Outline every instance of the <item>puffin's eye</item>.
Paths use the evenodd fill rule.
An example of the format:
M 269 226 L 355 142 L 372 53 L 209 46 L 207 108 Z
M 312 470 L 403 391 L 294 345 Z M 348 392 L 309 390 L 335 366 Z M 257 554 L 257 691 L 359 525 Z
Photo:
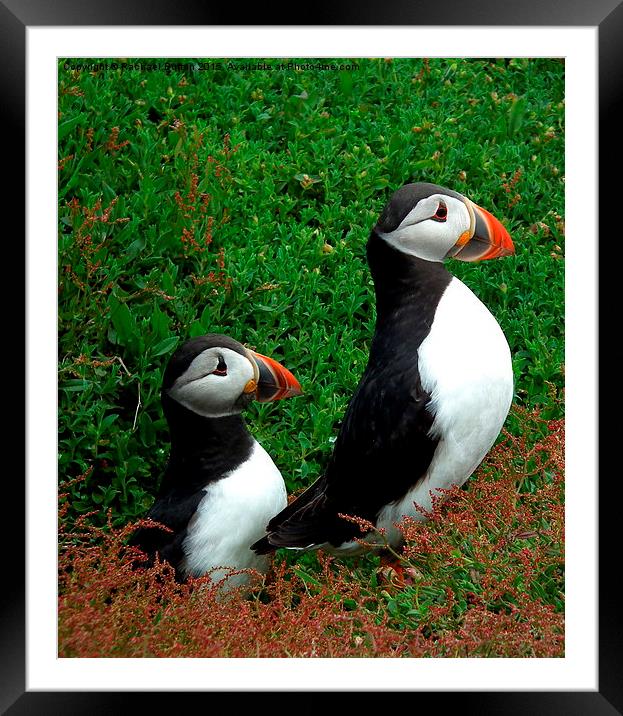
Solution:
M 440 202 L 435 213 L 431 219 L 442 222 L 445 222 L 447 218 L 447 209 L 446 205 L 442 202 Z
M 216 375 L 223 376 L 227 376 L 227 366 L 222 356 L 219 356 L 219 361 L 216 369 L 212 373 Z

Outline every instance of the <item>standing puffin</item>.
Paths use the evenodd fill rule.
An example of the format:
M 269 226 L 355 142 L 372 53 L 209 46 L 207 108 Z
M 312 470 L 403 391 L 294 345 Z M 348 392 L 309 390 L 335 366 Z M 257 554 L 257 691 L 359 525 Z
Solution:
M 424 520 L 415 503 L 428 512 L 439 489 L 463 484 L 481 462 L 499 434 L 509 410 L 514 390 L 510 349 L 498 322 L 469 288 L 448 272 L 443 263 L 449 257 L 471 262 L 514 254 L 512 239 L 498 219 L 457 192 L 429 183 L 405 184 L 393 194 L 372 231 L 366 249 L 376 295 L 376 323 L 367 366 L 346 413 L 324 475 L 268 523 L 266 536 L 252 546 L 259 555 L 278 548 L 321 549 L 337 554 L 355 554 L 361 551 L 359 526 L 339 515 L 358 516 L 385 530 L 388 544 L 399 547 L 402 535 L 395 525 L 405 515 Z M 364 540 L 379 542 L 371 533 Z
M 274 360 L 250 350 L 226 335 L 210 334 L 188 340 L 172 356 L 164 372 L 161 399 L 170 432 L 171 447 L 169 459 L 158 496 L 147 517 L 167 526 L 172 532 L 151 528 L 138 528 L 129 543 L 140 548 L 152 559 L 155 553 L 172 564 L 179 580 L 211 572 L 213 582 L 220 580 L 232 569 L 254 569 L 264 573 L 268 567 L 268 558 L 256 555 L 250 548 L 251 543 L 263 534 L 266 522 L 287 504 L 286 491 L 282 476 L 269 455 L 247 430 L 240 412 L 254 399 L 265 402 L 302 394 L 300 385 L 291 373 Z M 248 572 L 228 578 L 225 588 L 249 582 Z

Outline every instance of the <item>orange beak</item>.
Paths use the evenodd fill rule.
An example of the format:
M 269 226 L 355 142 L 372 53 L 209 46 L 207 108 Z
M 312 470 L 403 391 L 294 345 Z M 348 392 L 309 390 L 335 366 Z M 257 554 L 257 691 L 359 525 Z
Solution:
M 451 250 L 448 255 L 463 261 L 477 261 L 507 256 L 515 253 L 514 245 L 508 232 L 499 220 L 486 210 L 469 201 L 468 208 L 473 219 L 473 229 L 471 237 L 466 232 Z
M 255 388 L 255 398 L 260 402 L 268 402 L 301 395 L 302 391 L 300 384 L 290 371 L 273 359 L 253 351 L 249 350 L 249 354 L 257 366 L 258 372 L 257 384 Z

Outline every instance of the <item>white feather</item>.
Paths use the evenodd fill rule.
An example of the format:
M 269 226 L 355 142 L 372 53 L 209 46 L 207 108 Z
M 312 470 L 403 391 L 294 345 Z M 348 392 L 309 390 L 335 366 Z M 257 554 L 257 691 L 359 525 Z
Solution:
M 256 440 L 250 458 L 226 476 L 206 486 L 206 492 L 189 524 L 188 533 L 183 545 L 185 556 L 181 570 L 187 575 L 199 576 L 219 567 L 211 576 L 213 581 L 219 581 L 232 570 L 253 569 L 263 573 L 267 571 L 270 561 L 270 557 L 256 555 L 249 546 L 263 536 L 268 521 L 287 505 L 286 488 L 281 474 L 271 458 Z M 224 585 L 224 589 L 249 582 L 249 574 L 231 576 Z
M 220 417 L 241 412 L 241 407 L 236 407 L 236 403 L 248 381 L 255 377 L 253 365 L 248 358 L 228 348 L 212 347 L 196 356 L 184 373 L 179 376 L 169 391 L 172 398 L 185 407 L 200 415 L 207 417 Z M 219 357 L 223 358 L 227 366 L 227 375 L 217 375 L 213 373 L 219 361 Z
M 441 262 L 463 233 L 471 230 L 471 216 L 467 205 L 462 201 L 444 194 L 435 194 L 418 202 L 396 229 L 389 233 L 377 232 L 385 241 L 403 253 L 411 255 L 430 261 Z M 431 219 L 441 201 L 448 207 L 447 219 L 442 222 L 437 222 Z
M 464 483 L 484 458 L 499 434 L 511 405 L 513 393 L 512 361 L 507 341 L 498 323 L 483 303 L 460 280 L 453 278 L 440 300 L 430 332 L 419 348 L 419 368 L 422 385 L 431 395 L 429 408 L 435 417 L 430 433 L 440 439 L 427 474 L 404 498 L 385 507 L 380 513 L 377 526 L 385 528 L 392 544 L 399 542 L 400 534 L 393 524 L 406 515 L 419 519 L 425 519 L 414 507 L 414 502 L 429 511 L 432 506 L 431 493 Z

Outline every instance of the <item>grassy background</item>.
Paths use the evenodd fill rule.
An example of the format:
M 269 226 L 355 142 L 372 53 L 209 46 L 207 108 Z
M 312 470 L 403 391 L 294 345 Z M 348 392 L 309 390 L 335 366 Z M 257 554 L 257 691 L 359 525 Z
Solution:
M 86 479 L 69 486 L 69 520 L 96 509 L 91 521 L 103 524 L 109 508 L 116 526 L 143 515 L 151 503 L 169 448 L 159 402 L 160 378 L 167 359 L 181 339 L 211 331 L 223 332 L 283 362 L 300 380 L 306 396 L 272 405 L 253 405 L 247 414 L 250 428 L 279 465 L 290 492 L 306 486 L 321 473 L 343 412 L 364 368 L 374 324 L 373 290 L 364 254 L 368 234 L 390 193 L 407 181 L 432 181 L 462 192 L 504 221 L 518 250 L 514 257 L 480 264 L 449 263 L 449 269 L 467 283 L 496 315 L 509 340 L 514 362 L 517 404 L 540 408 L 544 418 L 559 418 L 563 412 L 564 63 L 548 59 L 361 59 L 355 68 L 335 71 L 277 69 L 278 60 L 265 60 L 273 71 L 229 67 L 201 71 L 190 59 L 177 71 L 127 69 L 132 60 L 120 61 L 116 70 L 71 70 L 72 61 L 59 63 L 59 471 L 62 484 L 90 470 Z M 519 431 L 511 416 L 507 428 Z
M 61 497 L 60 651 L 62 655 L 309 656 L 561 656 L 564 652 L 563 314 L 564 278 L 564 63 L 558 60 L 526 59 L 336 60 L 343 70 L 278 69 L 279 60 L 264 60 L 272 69 L 249 69 L 241 59 L 205 69 L 186 59 L 178 69 L 132 69 L 133 60 L 119 60 L 115 69 L 75 69 L 84 60 L 59 62 L 59 473 Z M 367 235 L 391 192 L 407 181 L 431 181 L 458 190 L 495 214 L 510 229 L 517 255 L 481 264 L 449 263 L 447 267 L 475 291 L 499 320 L 512 348 L 516 385 L 515 408 L 506 423 L 507 434 L 471 480 L 427 524 L 407 529 L 403 561 L 412 583 L 396 587 L 372 557 L 329 565 L 312 554 L 280 557 L 270 599 L 207 610 L 215 618 L 207 625 L 204 604 L 155 575 L 136 575 L 118 561 L 119 540 L 151 504 L 168 455 L 168 437 L 159 402 L 160 379 L 168 357 L 185 337 L 221 331 L 283 362 L 300 379 L 305 396 L 275 404 L 250 406 L 248 425 L 279 466 L 291 493 L 308 485 L 323 471 L 342 415 L 365 366 L 375 318 L 373 289 L 365 258 Z M 103 548 L 92 552 L 92 531 L 103 525 Z

